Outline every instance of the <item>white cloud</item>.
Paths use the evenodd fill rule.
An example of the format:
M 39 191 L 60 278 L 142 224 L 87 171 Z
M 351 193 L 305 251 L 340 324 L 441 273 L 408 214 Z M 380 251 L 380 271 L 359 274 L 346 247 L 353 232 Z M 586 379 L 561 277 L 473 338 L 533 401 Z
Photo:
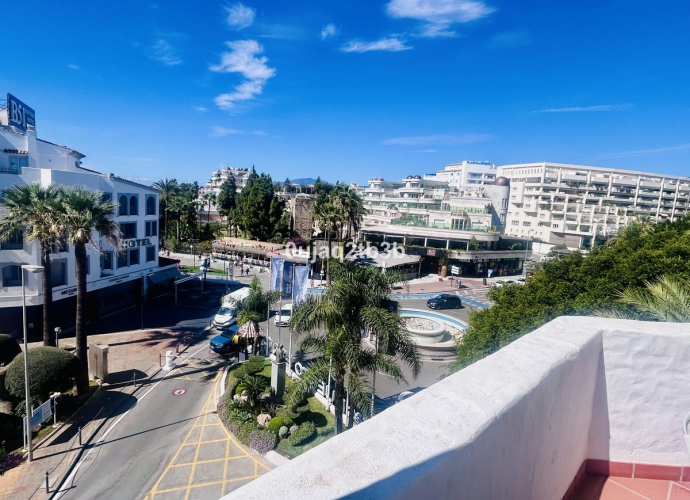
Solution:
M 440 135 L 414 136 L 406 137 L 400 137 L 384 140 L 382 144 L 389 145 L 404 145 L 409 146 L 432 145 L 444 145 L 467 144 L 487 141 L 492 137 L 487 134 L 442 134 Z
M 181 64 L 182 62 L 176 51 L 169 41 L 163 38 L 159 38 L 149 49 L 149 57 L 162 63 L 168 66 L 173 66 Z
M 427 149 L 425 150 L 418 150 L 410 151 L 413 153 L 435 153 L 438 151 L 434 149 Z
M 494 12 L 494 8 L 487 6 L 484 2 L 469 0 L 391 0 L 387 7 L 387 12 L 391 17 L 400 18 L 410 18 L 424 22 L 421 34 L 428 37 L 447 36 L 453 36 L 456 34 L 449 28 L 454 24 L 471 22 L 487 16 Z
M 213 127 L 211 133 L 208 135 L 211 137 L 222 137 L 230 135 L 245 134 L 250 134 L 259 136 L 263 136 L 268 135 L 263 131 L 258 130 L 254 131 L 241 130 L 228 128 L 227 127 L 217 126 L 218 127 Z
M 75 70 L 81 70 L 81 69 L 78 65 L 71 63 L 72 64 L 68 64 L 68 68 Z
M 225 8 L 227 15 L 226 23 L 233 29 L 238 30 L 248 27 L 253 23 L 256 13 L 254 9 L 245 6 L 241 3 L 236 4 Z
M 581 112 L 597 112 L 620 111 L 625 111 L 631 108 L 631 104 L 625 104 L 621 105 L 600 105 L 580 107 L 581 106 L 572 107 L 552 108 L 535 111 L 539 113 L 558 113 Z
M 232 109 L 236 102 L 250 100 L 261 94 L 267 80 L 276 75 L 276 70 L 266 64 L 268 60 L 265 56 L 256 57 L 263 52 L 263 47 L 254 40 L 239 40 L 241 41 L 225 42 L 232 52 L 224 52 L 221 56 L 221 62 L 217 65 L 210 67 L 211 71 L 226 73 L 241 73 L 247 80 L 236 86 L 233 92 L 222 94 L 215 98 L 216 104 L 222 109 Z
M 332 38 L 336 36 L 338 34 L 338 30 L 334 24 L 330 23 L 328 24 L 322 28 L 321 33 L 321 39 L 324 40 L 328 38 Z
M 414 47 L 405 45 L 404 41 L 399 40 L 397 37 L 389 37 L 373 42 L 353 41 L 349 41 L 340 49 L 345 52 L 357 52 L 380 51 L 389 51 L 394 52 L 408 50 Z
M 205 112 L 209 110 L 205 107 L 201 106 L 196 106 L 194 109 L 197 111 L 201 112 Z
M 653 154 L 672 152 L 690 150 L 690 144 L 684 144 L 682 145 L 651 149 L 644 150 L 640 150 L 624 152 L 615 154 L 602 156 L 604 158 L 625 158 L 643 156 Z

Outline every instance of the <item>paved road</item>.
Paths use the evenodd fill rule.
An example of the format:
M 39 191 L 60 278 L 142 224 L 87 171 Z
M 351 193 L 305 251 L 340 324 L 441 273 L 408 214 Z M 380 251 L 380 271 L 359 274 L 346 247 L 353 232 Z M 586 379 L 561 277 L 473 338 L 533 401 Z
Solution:
M 181 369 L 170 372 L 161 372 L 136 394 L 136 398 L 122 401 L 120 409 L 103 427 L 94 446 L 84 453 L 84 457 L 68 483 L 72 487 L 61 496 L 65 499 L 90 499 L 103 498 L 128 500 L 144 497 L 173 456 L 198 417 L 210 413 L 205 405 L 215 385 L 215 378 L 225 363 L 224 359 L 208 353 L 208 348 L 205 342 L 190 350 L 188 361 L 182 361 Z M 209 358 L 208 364 L 202 358 Z

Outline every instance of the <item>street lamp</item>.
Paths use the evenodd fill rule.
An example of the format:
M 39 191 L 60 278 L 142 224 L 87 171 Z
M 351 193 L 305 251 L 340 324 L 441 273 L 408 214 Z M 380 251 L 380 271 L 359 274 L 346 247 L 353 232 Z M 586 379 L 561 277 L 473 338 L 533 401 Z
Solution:
M 195 267 L 195 260 L 194 245 L 192 244 L 190 244 L 190 253 L 192 254 L 193 260 L 193 266 L 191 267 Z
M 21 265 L 22 276 L 23 330 L 24 358 L 26 412 L 27 456 L 28 462 L 32 462 L 33 457 L 32 447 L 31 410 L 29 381 L 28 362 L 27 325 L 26 314 L 25 271 L 33 274 L 43 272 L 45 267 L 36 265 Z

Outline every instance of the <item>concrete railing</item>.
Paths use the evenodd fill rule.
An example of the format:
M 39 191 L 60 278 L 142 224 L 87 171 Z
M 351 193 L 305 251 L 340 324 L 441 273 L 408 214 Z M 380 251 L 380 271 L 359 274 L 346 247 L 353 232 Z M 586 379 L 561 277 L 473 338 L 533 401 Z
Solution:
M 307 499 L 339 498 L 388 498 L 561 499 L 585 459 L 672 464 L 689 464 L 681 428 L 685 414 L 690 410 L 689 376 L 684 373 L 690 365 L 690 327 L 681 325 L 564 316 L 523 337 L 485 359 L 445 379 L 366 422 L 326 442 L 223 498 L 230 499 L 263 499 L 269 491 L 272 498 Z

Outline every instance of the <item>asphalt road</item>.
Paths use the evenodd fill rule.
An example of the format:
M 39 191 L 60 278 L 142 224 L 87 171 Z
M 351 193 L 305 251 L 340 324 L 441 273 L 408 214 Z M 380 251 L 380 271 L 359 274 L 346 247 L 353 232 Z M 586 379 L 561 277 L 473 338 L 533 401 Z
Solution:
M 103 427 L 96 440 L 96 444 L 86 451 L 72 478 L 67 482 L 73 486 L 62 495 L 62 499 L 94 499 L 131 500 L 145 496 L 179 447 L 200 414 L 213 387 L 215 377 L 224 364 L 225 359 L 209 353 L 205 342 L 190 349 L 190 358 L 180 370 L 160 373 L 136 394 L 135 398 L 125 398 L 121 403 L 120 409 Z M 206 363 L 199 358 L 208 358 L 210 363 Z

